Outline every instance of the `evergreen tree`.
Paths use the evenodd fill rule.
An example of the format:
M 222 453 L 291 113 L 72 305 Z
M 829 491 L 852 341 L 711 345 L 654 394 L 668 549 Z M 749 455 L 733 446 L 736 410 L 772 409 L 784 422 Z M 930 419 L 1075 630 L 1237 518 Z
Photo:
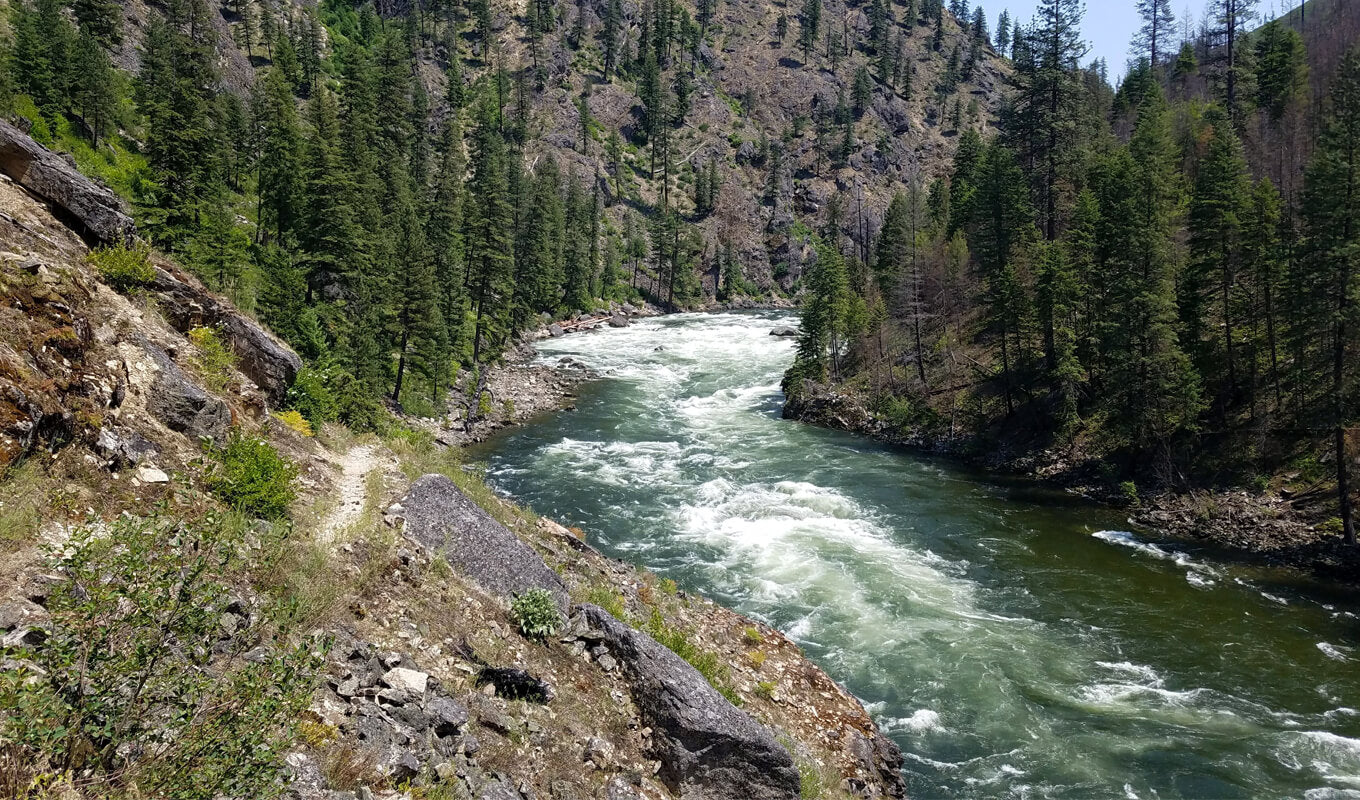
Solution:
M 1011 26 L 1011 18 L 1008 10 L 1003 10 L 998 18 L 995 46 L 998 53 L 1003 56 L 1007 56 L 1009 53 L 1012 39 Z
M 838 248 L 818 240 L 816 251 L 816 259 L 807 276 L 807 294 L 805 299 L 795 362 L 790 374 L 796 381 L 809 380 L 821 382 L 830 378 L 838 380 L 841 356 L 844 348 L 850 289 L 844 260 Z
M 822 12 L 822 0 L 804 0 L 799 17 L 799 34 L 797 38 L 797 46 L 803 53 L 805 63 L 816 45 Z
M 1036 16 L 1036 28 L 1027 35 L 1033 44 L 1035 58 L 1031 64 L 1017 63 L 1017 69 L 1020 86 L 1006 127 L 1012 143 L 1031 175 L 1035 204 L 1039 211 L 1045 238 L 1052 242 L 1058 238 L 1060 181 L 1070 165 L 1080 107 L 1080 85 L 1077 79 L 1077 67 L 1086 50 L 1080 31 L 1083 7 L 1078 0 L 1041 0 Z
M 1256 33 L 1255 53 L 1257 89 L 1256 105 L 1265 110 L 1272 121 L 1278 123 L 1291 103 L 1303 94 L 1307 81 L 1308 74 L 1305 50 L 1301 34 L 1286 27 L 1277 20 L 1271 20 Z
M 987 311 L 988 326 L 998 335 L 1003 395 L 1008 415 L 1013 413 L 1019 373 L 1025 369 L 1028 321 L 1031 315 L 1030 302 L 1014 262 L 1019 251 L 1033 235 L 1033 212 L 1028 200 L 1023 174 L 1012 152 L 998 142 L 993 142 L 984 150 L 978 166 L 977 197 L 973 207 L 973 220 L 969 233 L 969 244 L 978 262 L 984 285 L 983 302 Z
M 512 211 L 509 200 L 506 173 L 506 146 L 497 127 L 493 101 L 483 96 L 472 151 L 472 170 L 465 226 L 471 304 L 475 319 L 473 337 L 473 363 L 479 363 L 496 353 L 508 334 L 514 260 L 511 249 Z
M 297 182 L 301 153 L 301 135 L 293 96 L 282 73 L 276 69 L 270 69 L 264 79 L 262 114 L 256 118 L 262 130 L 259 170 L 260 225 L 265 231 L 272 228 L 276 241 L 285 242 L 285 236 L 293 233 L 298 220 L 298 187 Z
M 1142 26 L 1135 35 L 1131 50 L 1136 57 L 1146 58 L 1148 63 L 1155 70 L 1174 31 L 1176 19 L 1171 7 L 1171 0 L 1136 0 L 1135 5 L 1142 20 Z
M 82 32 L 88 35 L 104 49 L 110 49 L 122 42 L 121 17 L 122 13 L 121 4 L 115 0 L 71 0 L 70 6 Z
M 1346 446 L 1348 415 L 1349 368 L 1357 326 L 1354 292 L 1356 254 L 1360 251 L 1360 137 L 1360 50 L 1352 50 L 1342 61 L 1330 90 L 1331 112 L 1305 176 L 1305 187 L 1301 211 L 1306 241 L 1305 268 L 1311 276 L 1315 314 L 1310 326 L 1322 363 L 1331 366 L 1318 371 L 1330 375 L 1327 401 L 1334 433 L 1334 454 L 1340 517 L 1346 542 L 1353 545 L 1356 541 L 1350 492 L 1349 457 Z
M 1249 190 L 1246 161 L 1241 145 L 1224 114 L 1209 116 L 1210 136 L 1207 153 L 1200 163 L 1190 207 L 1190 269 L 1183 283 L 1182 314 L 1184 321 L 1184 346 L 1195 355 L 1200 374 L 1206 378 L 1216 377 L 1215 362 L 1221 358 L 1225 371 L 1220 388 L 1224 407 L 1235 398 L 1239 388 L 1236 346 L 1235 296 L 1241 257 L 1241 236 Z M 1222 333 L 1222 351 L 1214 353 L 1206 347 L 1205 330 L 1210 327 Z
M 79 117 L 93 145 L 98 146 L 102 137 L 113 129 L 119 100 L 112 66 L 107 54 L 87 29 L 82 29 L 72 49 L 72 79 L 70 88 L 72 109 Z
M 1175 248 L 1176 220 L 1181 212 L 1183 193 L 1164 100 L 1155 91 L 1144 101 L 1130 146 L 1114 153 L 1105 168 L 1107 175 L 1101 193 L 1100 257 L 1109 287 L 1108 312 L 1100 331 L 1108 374 L 1103 386 L 1108 408 L 1118 414 L 1116 425 L 1136 448 L 1164 447 L 1176 433 L 1194 427 L 1201 406 L 1198 377 L 1178 338 L 1175 296 Z

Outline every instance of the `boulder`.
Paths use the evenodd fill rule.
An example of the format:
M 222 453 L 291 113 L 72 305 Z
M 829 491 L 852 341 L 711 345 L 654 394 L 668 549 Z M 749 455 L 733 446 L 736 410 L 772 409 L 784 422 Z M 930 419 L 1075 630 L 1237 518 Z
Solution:
M 146 457 L 155 455 L 158 451 L 155 446 L 134 430 L 115 427 L 105 427 L 100 429 L 94 447 L 102 455 L 115 467 L 137 465 Z
M 448 697 L 436 697 L 427 704 L 426 709 L 431 719 L 431 723 L 436 735 L 441 737 L 454 735 L 469 722 L 469 711 L 464 705 Z
M 89 242 L 104 244 L 129 242 L 136 231 L 133 221 L 124 210 L 122 202 L 114 193 L 85 177 L 66 159 L 42 146 L 26 134 L 7 122 L 0 120 L 0 170 L 26 189 L 57 207 Z
M 777 337 L 798 337 L 798 330 L 790 327 L 778 327 L 773 329 L 769 333 L 769 335 Z
M 170 429 L 184 434 L 192 439 L 205 438 L 217 441 L 224 437 L 231 423 L 231 411 L 225 402 L 209 394 L 190 379 L 166 353 L 153 345 L 143 341 L 143 348 L 158 368 L 158 373 L 152 385 L 150 395 L 147 400 L 147 410 Z
M 677 795 L 718 800 L 782 800 L 799 797 L 800 776 L 788 751 L 776 741 L 770 731 L 723 698 L 694 667 L 645 634 L 622 623 L 598 606 L 583 604 L 576 609 L 586 630 L 581 638 L 605 645 L 620 662 L 631 686 L 632 696 L 646 724 L 653 729 L 653 748 L 661 763 L 660 777 Z
M 184 332 L 194 327 L 205 326 L 216 328 L 229 344 L 237 359 L 237 368 L 260 388 L 272 404 L 278 406 L 284 403 L 288 389 L 302 366 L 301 357 L 259 325 L 243 315 L 227 302 L 214 296 L 188 275 L 156 267 L 156 277 L 151 287 L 160 296 L 160 311 L 177 330 Z
M 629 322 L 626 316 L 622 314 L 616 314 L 608 319 L 608 325 L 613 328 L 624 328 L 629 326 Z
M 565 330 L 559 325 L 554 323 L 548 327 L 548 334 L 552 337 L 556 338 L 565 335 Z
M 447 476 L 427 475 L 415 480 L 401 504 L 405 509 L 404 535 L 412 541 L 445 558 L 451 567 L 469 578 L 486 590 L 508 598 L 533 588 L 545 589 L 553 595 L 561 613 L 565 616 L 569 603 L 568 592 L 560 577 L 546 565 L 541 556 L 469 498 Z
M 384 685 L 393 691 L 410 699 L 419 699 L 426 691 L 429 675 L 426 673 L 411 669 L 398 667 L 390 670 L 382 676 L 381 681 Z

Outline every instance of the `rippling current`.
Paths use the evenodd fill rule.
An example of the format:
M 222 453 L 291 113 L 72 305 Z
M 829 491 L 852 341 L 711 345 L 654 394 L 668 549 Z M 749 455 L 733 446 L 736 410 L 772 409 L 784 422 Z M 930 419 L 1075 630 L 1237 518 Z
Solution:
M 911 797 L 1360 798 L 1360 603 L 1345 594 L 1221 560 L 1131 526 L 1118 514 L 1025 485 L 1002 483 L 862 439 L 780 419 L 780 377 L 792 358 L 793 342 L 768 336 L 770 327 L 797 324 L 796 316 L 766 313 L 671 316 L 541 343 L 544 361 L 573 355 L 606 375 L 581 391 L 577 409 L 549 416 L 493 440 L 478 451 L 496 487 L 545 514 L 586 529 L 596 546 L 781 629 L 864 702 L 906 755 L 905 771 Z

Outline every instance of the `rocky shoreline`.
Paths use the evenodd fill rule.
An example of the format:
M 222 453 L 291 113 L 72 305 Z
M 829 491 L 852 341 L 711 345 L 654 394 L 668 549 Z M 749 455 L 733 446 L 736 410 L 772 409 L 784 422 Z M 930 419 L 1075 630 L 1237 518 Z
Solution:
M 1166 490 L 1132 499 L 1103 486 L 1072 479 L 1072 471 L 1056 469 L 1057 454 L 1018 456 L 1001 448 L 983 449 L 973 437 L 961 434 L 953 436 L 896 429 L 869 409 L 858 395 L 822 386 L 807 386 L 800 397 L 787 399 L 783 413 L 785 418 L 868 437 L 925 454 L 943 457 L 997 475 L 1009 475 L 1031 480 L 1110 506 L 1127 509 L 1132 523 L 1155 531 L 1164 538 L 1211 546 L 1225 559 L 1295 570 L 1313 578 L 1360 586 L 1360 548 L 1347 546 L 1314 509 L 1301 508 L 1283 491 L 1250 492 L 1239 488 L 1181 492 Z
M 541 327 L 525 336 L 515 347 L 506 353 L 503 362 L 487 368 L 486 385 L 491 407 L 490 413 L 476 414 L 470 425 L 463 423 L 468 410 L 467 405 L 454 405 L 445 419 L 411 419 L 411 423 L 431 431 L 442 446 L 463 447 L 482 442 L 501 430 L 523 424 L 541 415 L 574 407 L 578 386 L 602 377 L 587 365 L 567 355 L 552 364 L 535 363 L 538 353 L 533 344 L 544 340 L 612 328 L 625 328 L 637 320 L 668 315 L 665 311 L 647 302 L 639 306 L 611 303 L 609 309 L 593 314 L 581 314 L 563 321 L 545 320 Z M 786 297 L 743 298 L 727 303 L 714 303 L 677 313 L 715 313 L 727 311 L 785 310 L 795 309 L 797 305 Z

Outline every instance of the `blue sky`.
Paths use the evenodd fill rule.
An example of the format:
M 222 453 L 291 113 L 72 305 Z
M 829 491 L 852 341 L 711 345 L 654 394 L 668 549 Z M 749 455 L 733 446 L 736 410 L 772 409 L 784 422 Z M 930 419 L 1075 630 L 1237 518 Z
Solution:
M 1103 57 L 1109 64 L 1111 81 L 1116 81 L 1123 75 L 1131 38 L 1141 24 L 1133 0 L 1086 0 L 1086 15 L 1084 19 L 1084 33 L 1091 47 L 1087 60 Z M 973 6 L 981 4 L 987 12 L 991 27 L 995 31 L 997 18 L 1004 7 L 1008 8 L 1013 18 L 1027 21 L 1031 18 L 1038 3 L 1032 0 L 974 0 Z M 1172 7 L 1178 18 L 1177 25 L 1182 25 L 1188 11 L 1197 25 L 1206 5 L 1206 0 L 1172 0 Z M 1257 8 L 1261 16 L 1267 18 L 1275 12 L 1297 5 L 1297 0 L 1261 0 Z

